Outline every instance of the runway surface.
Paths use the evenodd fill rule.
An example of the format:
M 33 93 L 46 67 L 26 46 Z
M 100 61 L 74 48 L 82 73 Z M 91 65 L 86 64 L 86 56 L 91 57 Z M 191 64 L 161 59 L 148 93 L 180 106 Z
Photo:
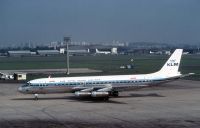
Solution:
M 10 84 L 0 83 L 0 128 L 23 127 L 38 127 L 45 128 L 50 127 L 57 128 L 70 128 L 68 127 L 77 128 L 94 128 L 110 128 L 114 127 L 125 128 L 129 127 L 132 128 L 200 128 L 200 82 L 184 80 L 179 80 L 174 82 L 173 82 L 157 87 L 148 88 L 140 90 L 120 93 L 119 98 L 112 98 L 108 101 L 89 99 L 82 99 L 76 98 L 71 94 L 55 94 L 39 95 L 40 99 L 37 101 L 33 100 L 33 95 L 27 95 L 21 94 L 16 91 L 20 84 Z

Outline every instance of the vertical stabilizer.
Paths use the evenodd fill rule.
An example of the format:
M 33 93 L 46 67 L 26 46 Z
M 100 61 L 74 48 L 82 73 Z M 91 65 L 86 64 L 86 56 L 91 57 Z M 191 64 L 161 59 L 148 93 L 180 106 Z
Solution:
M 175 75 L 179 73 L 178 71 L 180 64 L 181 57 L 182 55 L 183 49 L 176 49 L 174 52 L 164 65 L 159 72 L 160 73 L 168 75 Z

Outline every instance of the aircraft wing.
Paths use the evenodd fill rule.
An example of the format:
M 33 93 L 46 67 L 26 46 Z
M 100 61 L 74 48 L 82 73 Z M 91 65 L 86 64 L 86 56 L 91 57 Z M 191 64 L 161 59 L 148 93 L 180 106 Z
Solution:
M 98 92 L 103 91 L 111 91 L 112 89 L 112 85 L 110 84 L 104 84 L 106 85 L 94 86 L 90 87 L 84 86 L 78 86 L 73 88 L 74 91 L 90 92 L 93 91 L 100 91 Z
M 112 91 L 112 85 L 104 85 L 106 86 L 96 87 L 91 87 L 85 88 L 87 87 L 80 89 L 80 87 L 78 91 L 75 91 L 75 96 L 80 97 L 88 96 L 95 97 L 107 97 L 109 96 L 109 92 Z

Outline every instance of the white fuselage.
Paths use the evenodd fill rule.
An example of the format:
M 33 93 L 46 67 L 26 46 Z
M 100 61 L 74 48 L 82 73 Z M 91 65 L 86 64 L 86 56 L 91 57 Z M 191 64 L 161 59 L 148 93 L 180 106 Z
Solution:
M 77 77 L 73 77 L 43 78 L 30 81 L 25 85 L 24 85 L 23 89 L 21 88 L 18 89 L 20 92 L 33 94 L 38 93 L 62 93 L 73 92 L 89 88 L 100 89 L 98 88 L 103 88 L 107 86 L 112 86 L 113 91 L 119 91 L 130 90 L 143 87 L 147 87 L 147 86 L 169 81 L 179 77 L 180 75 L 181 74 L 176 74 L 178 75 L 169 77 L 167 76 L 162 76 L 161 74 L 155 73 L 151 73 L 153 74 L 137 75 L 120 75 L 100 76 L 93 76 Z

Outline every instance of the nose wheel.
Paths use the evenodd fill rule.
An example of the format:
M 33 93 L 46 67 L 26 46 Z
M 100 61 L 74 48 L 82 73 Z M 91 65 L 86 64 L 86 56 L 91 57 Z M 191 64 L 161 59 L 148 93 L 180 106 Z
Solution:
M 35 101 L 36 100 L 38 100 L 38 94 L 34 94 Z

